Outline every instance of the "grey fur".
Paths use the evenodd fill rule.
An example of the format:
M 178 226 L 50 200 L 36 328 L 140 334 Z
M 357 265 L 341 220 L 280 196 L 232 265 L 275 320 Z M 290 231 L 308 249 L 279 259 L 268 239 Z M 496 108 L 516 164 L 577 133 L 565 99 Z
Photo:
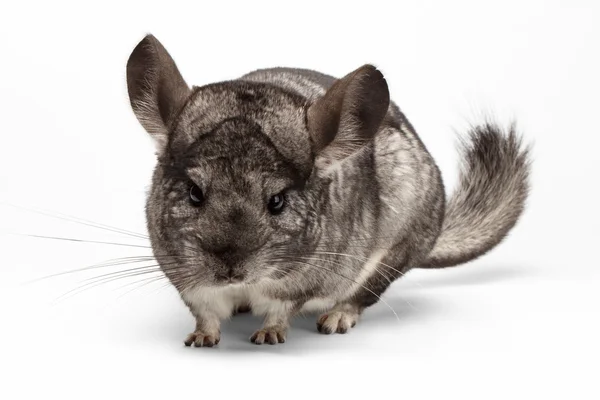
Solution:
M 365 308 L 377 302 L 390 283 L 414 267 L 445 267 L 472 260 L 497 245 L 517 221 L 527 194 L 528 157 L 513 129 L 506 135 L 492 123 L 474 128 L 465 144 L 465 164 L 458 189 L 447 205 L 440 173 L 430 154 L 397 106 L 390 102 L 386 81 L 376 67 L 365 65 L 340 80 L 311 70 L 280 68 L 258 70 L 231 81 L 189 89 L 163 46 L 149 35 L 135 49 L 128 63 L 128 86 L 134 113 L 158 143 L 158 161 L 147 203 L 147 221 L 155 257 L 197 320 L 196 329 L 186 340 L 186 345 L 211 346 L 219 343 L 221 319 L 229 317 L 235 309 L 249 305 L 254 313 L 266 316 L 264 326 L 251 337 L 256 344 L 284 342 L 290 316 L 318 304 L 325 312 L 317 321 L 321 333 L 346 333 Z M 287 203 L 280 215 L 270 215 L 266 205 L 272 195 L 285 192 Z M 188 200 L 190 186 L 195 184 L 204 192 L 204 202 L 195 208 Z

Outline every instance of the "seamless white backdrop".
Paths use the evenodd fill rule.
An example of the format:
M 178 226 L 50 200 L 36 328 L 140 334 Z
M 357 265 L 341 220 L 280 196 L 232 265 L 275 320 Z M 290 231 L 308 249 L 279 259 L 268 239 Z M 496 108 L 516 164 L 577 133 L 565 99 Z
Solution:
M 598 173 L 600 66 L 600 7 L 598 1 L 406 1 L 386 3 L 374 0 L 362 2 L 117 2 L 17 2 L 2 4 L 0 14 L 0 251 L 0 399 L 188 398 L 434 398 L 465 399 L 548 398 L 598 399 L 600 274 L 597 256 L 600 194 Z M 365 63 L 375 63 L 386 76 L 392 96 L 406 114 L 441 167 L 449 191 L 457 175 L 456 132 L 489 112 L 506 125 L 514 118 L 527 141 L 535 144 L 531 195 L 526 214 L 507 240 L 489 255 L 460 268 L 436 271 L 414 271 L 397 283 L 383 297 L 400 317 L 399 321 L 384 304 L 375 305 L 349 335 L 318 336 L 312 316 L 295 320 L 286 345 L 254 347 L 247 339 L 261 321 L 245 315 L 225 324 L 219 349 L 184 349 L 182 341 L 194 323 L 173 289 L 155 283 L 124 286 L 125 280 L 55 299 L 102 272 L 96 270 L 27 283 L 34 279 L 120 257 L 147 255 L 149 249 L 31 238 L 14 234 L 32 234 L 145 245 L 146 241 L 56 218 L 57 212 L 145 234 L 143 200 L 154 164 L 153 145 L 130 111 L 125 84 L 125 62 L 133 48 L 146 32 L 155 34 L 173 55 L 188 83 L 198 85 L 234 78 L 256 68 L 282 66 L 312 68 L 339 77 Z M 53 216 L 35 213 L 30 208 L 50 210 Z

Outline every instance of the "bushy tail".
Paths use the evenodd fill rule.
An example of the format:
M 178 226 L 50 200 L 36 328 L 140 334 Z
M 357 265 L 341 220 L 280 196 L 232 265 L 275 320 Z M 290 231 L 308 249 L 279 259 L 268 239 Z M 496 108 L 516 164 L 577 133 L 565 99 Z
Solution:
M 522 142 L 513 125 L 506 133 L 491 122 L 471 129 L 467 137 L 461 144 L 463 160 L 458 186 L 447 205 L 442 231 L 433 249 L 420 268 L 440 268 L 454 266 L 474 259 L 484 254 L 500 243 L 517 221 L 523 210 L 528 191 L 529 159 L 529 148 L 523 148 Z

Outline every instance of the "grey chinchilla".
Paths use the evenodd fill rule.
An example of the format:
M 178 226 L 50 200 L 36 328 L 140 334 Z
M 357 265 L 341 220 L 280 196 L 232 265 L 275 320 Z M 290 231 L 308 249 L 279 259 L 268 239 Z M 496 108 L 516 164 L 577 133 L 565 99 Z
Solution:
M 147 201 L 147 223 L 155 258 L 196 319 L 195 331 L 184 342 L 189 346 L 214 346 L 220 341 L 220 321 L 243 309 L 264 316 L 264 326 L 250 337 L 253 343 L 284 343 L 291 316 L 302 311 L 323 311 L 316 323 L 319 333 L 347 333 L 365 309 L 377 302 L 390 283 L 413 268 L 443 268 L 470 261 L 490 250 L 502 240 L 521 215 L 528 190 L 529 154 L 513 127 L 504 131 L 491 122 L 472 128 L 462 146 L 464 162 L 456 192 L 447 200 L 438 167 L 406 118 L 389 97 L 388 86 L 380 70 L 367 64 L 339 79 L 310 70 L 283 68 L 257 70 L 234 80 L 189 88 L 169 54 L 156 38 L 149 34 L 135 47 L 127 63 L 127 83 L 131 105 L 138 120 L 156 142 L 158 159 Z

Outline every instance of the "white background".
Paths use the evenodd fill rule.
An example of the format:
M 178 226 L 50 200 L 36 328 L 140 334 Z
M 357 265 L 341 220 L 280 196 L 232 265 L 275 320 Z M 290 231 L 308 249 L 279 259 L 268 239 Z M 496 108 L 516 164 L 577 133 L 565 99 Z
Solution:
M 0 398 L 124 399 L 267 398 L 472 399 L 599 398 L 600 323 L 599 203 L 600 14 L 598 1 L 423 1 L 339 3 L 315 2 L 164 2 L 152 2 L 23 2 L 3 3 L 0 12 L 0 248 Z M 184 348 L 182 341 L 195 324 L 173 289 L 152 283 L 121 296 L 140 282 L 122 288 L 130 280 L 96 287 L 58 301 L 54 300 L 86 279 L 124 266 L 25 283 L 33 279 L 115 258 L 149 254 L 147 249 L 30 238 L 13 235 L 23 233 L 148 245 L 145 241 L 19 209 L 5 203 L 59 212 L 145 234 L 143 201 L 154 163 L 153 145 L 131 112 L 126 94 L 125 63 L 133 47 L 148 31 L 156 35 L 174 57 L 188 83 L 196 85 L 235 78 L 256 68 L 279 66 L 305 67 L 340 76 L 367 62 L 377 64 L 386 76 L 394 99 L 405 112 L 440 165 L 450 189 L 456 176 L 455 132 L 491 111 L 505 125 L 514 117 L 528 142 L 534 143 L 533 188 L 526 214 L 507 240 L 489 255 L 461 268 L 436 271 L 415 271 L 394 285 L 383 297 L 399 314 L 400 322 L 384 304 L 375 305 L 349 335 L 318 336 L 313 317 L 295 320 L 286 345 L 256 347 L 247 340 L 260 321 L 246 315 L 224 324 L 221 346 L 213 349 Z

